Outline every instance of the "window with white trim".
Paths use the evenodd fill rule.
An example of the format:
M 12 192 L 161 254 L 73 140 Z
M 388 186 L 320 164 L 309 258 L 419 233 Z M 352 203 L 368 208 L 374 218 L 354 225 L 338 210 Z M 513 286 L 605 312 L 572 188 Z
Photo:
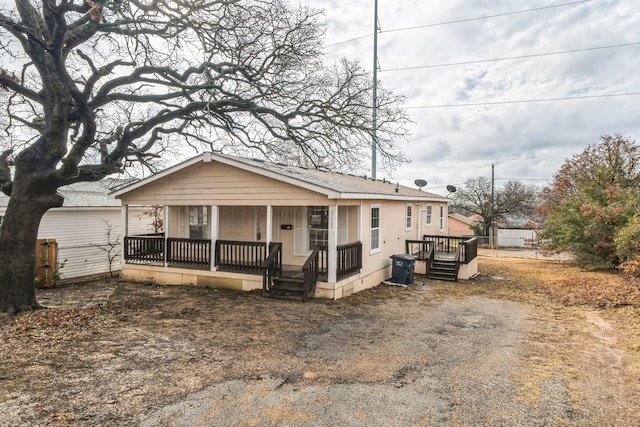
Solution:
M 432 224 L 432 205 L 427 205 L 426 208 L 426 225 L 429 226 Z
M 370 212 L 370 253 L 380 252 L 380 212 L 381 208 L 380 205 L 371 205 Z
M 406 231 L 410 231 L 412 228 L 412 206 L 411 204 L 407 204 L 406 207 Z
M 444 229 L 444 207 L 442 204 L 440 207 L 440 231 L 443 231 Z

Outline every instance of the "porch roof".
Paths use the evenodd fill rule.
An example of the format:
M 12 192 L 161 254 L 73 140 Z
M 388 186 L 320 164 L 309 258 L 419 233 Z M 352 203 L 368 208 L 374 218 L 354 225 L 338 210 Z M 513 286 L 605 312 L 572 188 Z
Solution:
M 174 173 L 181 171 L 199 163 L 218 162 L 266 177 L 290 184 L 325 195 L 330 199 L 371 199 L 394 200 L 421 201 L 448 202 L 449 198 L 384 180 L 375 180 L 369 177 L 335 172 L 324 169 L 315 169 L 278 163 L 273 163 L 261 160 L 243 158 L 216 153 L 206 152 L 154 175 L 117 190 L 110 194 L 116 198 Z

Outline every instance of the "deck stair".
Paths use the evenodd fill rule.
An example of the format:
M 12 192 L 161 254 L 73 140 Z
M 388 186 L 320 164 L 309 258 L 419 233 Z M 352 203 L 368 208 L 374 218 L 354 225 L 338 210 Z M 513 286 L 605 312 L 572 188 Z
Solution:
M 268 296 L 274 298 L 284 299 L 303 300 L 304 292 L 304 275 L 300 268 L 294 269 L 285 266 L 280 275 L 274 277 L 272 285 L 269 288 Z
M 434 259 L 428 271 L 427 277 L 434 280 L 453 281 L 457 281 L 457 268 L 456 261 L 450 260 Z
M 303 288 L 304 284 L 304 278 L 280 276 L 274 279 L 274 282 L 269 289 L 269 296 L 275 298 L 288 299 L 303 300 L 304 290 Z

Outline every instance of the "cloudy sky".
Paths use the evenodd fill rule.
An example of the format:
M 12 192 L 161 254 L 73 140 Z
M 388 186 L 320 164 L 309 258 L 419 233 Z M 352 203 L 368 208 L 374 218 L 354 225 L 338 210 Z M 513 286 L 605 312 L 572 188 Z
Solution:
M 638 0 L 450 0 L 445 2 L 428 0 L 379 0 L 378 13 L 381 31 L 378 36 L 379 79 L 383 88 L 405 95 L 405 107 L 412 120 L 408 141 L 400 144 L 402 150 L 412 162 L 395 170 L 390 177 L 409 186 L 419 177 L 428 181 L 427 190 L 444 194 L 446 184 L 460 185 L 470 178 L 491 175 L 491 163 L 495 164 L 496 186 L 506 179 L 517 179 L 528 184 L 544 185 L 565 160 L 606 134 L 622 133 L 640 143 L 640 15 Z M 324 10 L 327 22 L 326 46 L 327 62 L 342 57 L 358 59 L 366 69 L 373 69 L 373 44 L 374 0 L 295 0 L 298 4 Z M 391 175 L 378 167 L 377 178 Z

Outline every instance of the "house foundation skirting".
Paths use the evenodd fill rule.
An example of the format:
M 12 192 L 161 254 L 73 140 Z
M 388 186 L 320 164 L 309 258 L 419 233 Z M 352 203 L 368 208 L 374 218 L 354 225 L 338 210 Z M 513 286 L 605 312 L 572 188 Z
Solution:
M 124 264 L 121 275 L 123 279 L 138 282 L 150 282 L 162 285 L 185 285 L 239 290 L 246 291 L 262 289 L 262 276 L 229 272 L 199 270 L 135 264 Z M 366 276 L 359 274 L 348 277 L 336 283 L 318 282 L 315 293 L 315 298 L 339 299 L 360 291 L 377 286 L 383 281 L 388 279 L 390 272 L 390 267 L 385 267 Z
M 186 285 L 207 287 L 232 289 L 246 291 L 262 289 L 262 276 L 238 273 L 188 269 L 146 265 L 127 264 L 122 267 L 122 279 L 138 282 L 150 282 L 163 285 Z
M 365 276 L 361 274 L 350 276 L 336 283 L 319 282 L 316 288 L 315 297 L 320 298 L 334 299 L 334 300 L 346 297 L 354 293 L 377 286 L 378 285 L 389 278 L 391 269 L 389 267 L 385 267 Z

